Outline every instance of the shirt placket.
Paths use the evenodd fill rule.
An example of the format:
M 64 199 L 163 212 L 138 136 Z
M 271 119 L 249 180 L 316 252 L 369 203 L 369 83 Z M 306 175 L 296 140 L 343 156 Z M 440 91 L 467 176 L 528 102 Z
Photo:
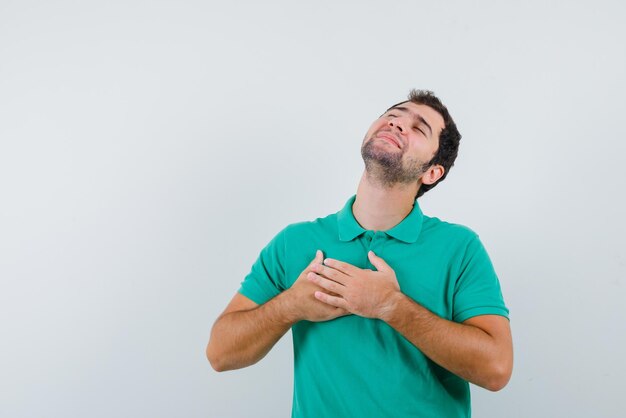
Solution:
M 371 249 L 375 254 L 380 256 L 379 252 L 382 248 L 385 240 L 385 233 L 380 231 L 366 231 L 363 238 L 365 251 L 364 258 L 364 262 L 365 268 L 375 270 L 375 267 L 371 263 L 368 256 L 368 253 Z

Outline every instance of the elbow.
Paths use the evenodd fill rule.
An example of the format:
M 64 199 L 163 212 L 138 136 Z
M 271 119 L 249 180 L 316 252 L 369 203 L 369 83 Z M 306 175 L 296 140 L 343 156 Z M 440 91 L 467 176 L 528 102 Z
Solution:
M 488 390 L 492 392 L 496 392 L 501 390 L 502 389 L 507 385 L 508 381 L 508 379 L 500 377 L 493 377 L 484 387 Z
M 206 356 L 212 368 L 217 372 L 222 372 L 239 369 L 254 363 L 252 362 L 248 363 L 234 353 L 230 353 L 222 347 L 217 347 L 209 343 L 206 350 Z
M 222 364 L 217 363 L 214 361 L 210 361 L 212 368 L 217 372 L 223 372 L 229 370 L 221 365 Z
M 484 386 L 484 388 L 490 391 L 495 392 L 502 390 L 508 383 L 511 377 L 512 373 L 512 364 L 507 362 L 503 362 L 494 366 L 488 380 Z
M 227 368 L 223 367 L 224 366 L 215 359 L 209 358 L 209 362 L 214 371 L 219 372 L 223 372 L 228 370 Z
M 224 358 L 217 353 L 212 347 L 210 341 L 206 349 L 206 356 L 212 368 L 217 372 L 222 372 L 228 370 L 220 359 Z

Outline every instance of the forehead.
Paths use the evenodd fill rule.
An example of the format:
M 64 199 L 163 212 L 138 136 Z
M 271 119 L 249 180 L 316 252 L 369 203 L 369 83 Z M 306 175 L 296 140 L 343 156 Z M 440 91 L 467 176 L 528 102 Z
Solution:
M 442 116 L 435 110 L 429 106 L 421 104 L 416 104 L 412 102 L 404 102 L 395 106 L 384 113 L 386 113 L 393 110 L 397 110 L 397 107 L 401 107 L 406 108 L 408 112 L 413 114 L 418 115 L 425 119 L 428 124 L 432 127 L 434 133 L 439 133 L 443 129 L 445 124 Z

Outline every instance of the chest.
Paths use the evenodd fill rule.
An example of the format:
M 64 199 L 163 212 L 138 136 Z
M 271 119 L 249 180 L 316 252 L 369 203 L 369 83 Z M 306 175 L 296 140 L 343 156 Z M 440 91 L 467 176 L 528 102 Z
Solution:
M 290 252 L 296 256 L 292 258 L 286 269 L 286 276 L 289 281 L 285 287 L 290 287 L 308 263 L 317 248 L 321 249 L 324 253 L 324 257 L 336 259 L 353 265 L 359 268 L 376 270 L 369 260 L 367 254 L 371 250 L 385 261 L 395 272 L 401 291 L 418 303 L 441 317 L 448 319 L 452 318 L 455 285 L 458 274 L 458 263 L 456 252 L 449 248 L 444 248 L 419 244 L 407 244 L 374 235 L 370 237 L 365 236 L 360 239 L 348 242 L 339 242 L 328 244 L 312 242 Z

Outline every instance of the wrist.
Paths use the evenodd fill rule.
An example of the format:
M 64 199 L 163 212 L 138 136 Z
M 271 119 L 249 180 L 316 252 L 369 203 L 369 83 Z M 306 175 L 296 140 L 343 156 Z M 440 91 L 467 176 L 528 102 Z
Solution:
M 298 322 L 303 319 L 297 307 L 293 302 L 294 298 L 292 296 L 292 289 L 287 289 L 280 294 L 276 297 L 279 308 L 280 318 L 290 326 Z
M 401 308 L 402 303 L 406 300 L 406 296 L 399 289 L 390 294 L 384 307 L 381 311 L 378 318 L 383 321 L 389 323 L 396 317 L 398 312 Z

